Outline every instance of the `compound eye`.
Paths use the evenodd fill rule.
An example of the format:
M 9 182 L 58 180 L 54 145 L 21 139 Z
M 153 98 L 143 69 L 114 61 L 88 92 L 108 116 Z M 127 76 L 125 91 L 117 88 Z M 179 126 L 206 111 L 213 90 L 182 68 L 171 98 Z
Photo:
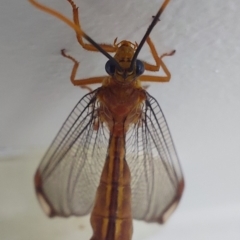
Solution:
M 115 66 L 110 60 L 108 60 L 105 65 L 105 69 L 108 74 L 112 76 L 115 72 L 116 67 Z
M 142 75 L 145 69 L 144 66 L 143 62 L 139 60 L 136 60 L 136 74 L 137 76 Z

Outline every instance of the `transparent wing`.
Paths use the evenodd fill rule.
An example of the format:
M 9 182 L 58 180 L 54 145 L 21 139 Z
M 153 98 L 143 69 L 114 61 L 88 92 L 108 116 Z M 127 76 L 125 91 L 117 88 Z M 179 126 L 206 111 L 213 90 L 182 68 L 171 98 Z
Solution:
M 132 126 L 129 130 L 126 137 L 126 158 L 131 171 L 132 180 L 131 184 L 132 194 L 132 200 L 133 216 L 135 219 L 144 220 L 150 222 L 156 222 L 163 223 L 167 219 L 169 214 L 175 209 L 180 199 L 184 186 L 183 176 L 175 148 L 163 113 L 159 105 L 155 99 L 147 93 L 147 98 L 142 107 L 142 116 L 137 124 Z
M 35 176 L 35 185 L 38 198 L 44 210 L 49 216 L 53 216 L 57 215 L 66 217 L 72 215 L 76 215 L 81 216 L 87 214 L 91 211 L 93 204 L 97 187 L 98 187 L 100 176 L 106 156 L 109 137 L 109 132 L 106 126 L 99 123 L 97 113 L 99 106 L 97 98 L 98 88 L 96 90 L 84 96 L 77 104 L 70 114 L 55 138 L 42 160 Z
M 79 101 L 63 125 L 44 157 L 39 167 L 35 176 L 35 181 L 36 191 L 40 202 L 44 210 L 49 216 L 53 216 L 57 215 L 66 217 L 72 215 L 81 216 L 87 214 L 91 211 L 99 181 L 107 153 L 109 137 L 109 130 L 98 118 L 99 103 L 97 99 L 97 95 L 99 88 L 93 92 L 86 95 Z M 183 189 L 183 178 L 177 155 L 171 137 L 167 124 L 159 105 L 154 98 L 147 94 L 147 99 L 142 106 L 142 113 L 138 123 L 131 126 L 126 137 L 126 157 L 131 171 L 132 183 L 131 181 L 133 218 L 138 219 L 163 223 L 166 219 L 168 214 L 177 204 L 181 196 Z

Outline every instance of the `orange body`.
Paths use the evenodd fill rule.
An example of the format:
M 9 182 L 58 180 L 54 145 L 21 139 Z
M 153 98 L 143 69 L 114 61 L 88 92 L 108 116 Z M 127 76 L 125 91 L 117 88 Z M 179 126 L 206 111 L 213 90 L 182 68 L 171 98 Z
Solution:
M 142 87 L 141 82 L 169 82 L 171 75 L 161 58 L 173 55 L 174 50 L 159 57 L 149 35 L 169 1 L 165 0 L 158 12 L 140 44 L 130 42 L 125 40 L 118 43 L 116 38 L 113 45 L 95 43 L 87 34 L 82 31 L 78 15 L 78 9 L 72 0 L 68 0 L 73 10 L 73 22 L 54 10 L 44 6 L 33 0 L 29 0 L 34 6 L 59 18 L 75 30 L 78 42 L 85 50 L 102 52 L 109 60 L 106 64 L 106 71 L 110 75 L 83 79 L 75 79 L 79 63 L 72 57 L 66 54 L 64 48 L 61 52 L 64 57 L 69 59 L 74 63 L 70 79 L 74 85 L 89 89 L 86 84 L 102 83 L 101 87 L 85 95 L 77 104 L 68 117 L 43 158 L 35 176 L 35 186 L 37 195 L 43 209 L 49 217 L 57 216 L 66 217 L 73 215 L 82 216 L 91 213 L 91 222 L 93 233 L 91 240 L 131 240 L 133 232 L 133 218 L 150 222 L 164 223 L 179 202 L 184 188 L 184 181 L 177 155 L 165 118 L 157 101 Z M 137 59 L 138 53 L 146 40 L 156 64 L 151 64 Z M 144 70 L 153 71 L 158 71 L 161 67 L 166 76 L 142 75 Z M 114 58 L 107 53 L 115 53 Z M 83 43 L 84 38 L 90 43 Z
M 131 181 L 130 171 L 125 158 L 125 143 L 124 136 L 112 136 L 110 137 L 108 154 L 101 177 L 99 186 L 97 190 L 95 202 L 93 210 L 91 214 L 91 223 L 93 230 L 93 236 L 90 240 L 104 240 L 108 239 L 121 240 L 123 239 L 128 240 L 132 240 L 132 231 L 133 233 L 131 206 L 131 189 L 130 185 Z
M 145 91 L 141 88 L 137 88 L 131 85 L 124 85 L 117 83 L 109 78 L 110 83 L 102 88 L 97 95 L 101 103 L 99 110 L 99 113 L 101 121 L 107 124 L 111 133 L 106 161 L 101 175 L 100 182 L 97 192 L 94 207 L 91 216 L 91 223 L 94 233 L 91 240 L 105 240 L 109 239 L 118 240 L 132 240 L 132 220 L 131 197 L 131 175 L 125 156 L 125 136 L 128 129 L 128 126 L 138 122 L 141 112 L 141 104 L 145 97 Z

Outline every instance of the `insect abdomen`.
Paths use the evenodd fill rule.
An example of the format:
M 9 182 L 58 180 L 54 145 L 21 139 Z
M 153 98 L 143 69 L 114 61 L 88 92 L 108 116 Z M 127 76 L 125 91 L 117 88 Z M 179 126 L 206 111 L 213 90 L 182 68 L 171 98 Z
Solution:
M 91 215 L 91 224 L 94 232 L 91 240 L 132 240 L 132 221 L 131 204 L 130 171 L 125 158 L 125 140 L 123 136 L 111 136 L 110 138 L 107 158 L 103 169 L 96 195 L 94 208 Z

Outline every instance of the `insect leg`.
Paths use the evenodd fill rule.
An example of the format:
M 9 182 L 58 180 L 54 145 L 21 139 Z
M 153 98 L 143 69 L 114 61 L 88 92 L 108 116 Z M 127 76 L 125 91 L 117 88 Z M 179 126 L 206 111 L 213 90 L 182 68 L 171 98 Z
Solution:
M 73 20 L 76 25 L 81 29 L 81 25 L 80 24 L 78 8 L 74 2 L 72 1 L 74 0 L 67 0 L 71 5 L 72 6 L 73 16 Z M 76 31 L 76 36 L 79 43 L 83 48 L 89 51 L 98 51 L 92 44 L 88 44 L 83 42 L 83 40 L 82 35 L 78 34 L 80 33 Z M 116 52 L 116 47 L 114 45 L 104 44 L 98 44 L 107 52 Z
M 62 56 L 69 59 L 74 63 L 72 71 L 70 78 L 71 81 L 74 86 L 83 86 L 83 88 L 85 88 L 87 87 L 83 85 L 86 85 L 91 84 L 102 83 L 106 76 L 96 77 L 89 78 L 83 79 L 75 79 L 77 70 L 79 65 L 79 62 L 71 56 L 70 55 L 66 55 L 64 48 L 61 52 Z
M 74 23 L 62 14 L 53 9 L 50 8 L 37 2 L 36 0 L 27 0 L 37 8 L 47 13 L 56 17 L 67 24 L 68 25 L 75 30 L 76 34 L 77 34 L 77 38 L 81 46 L 87 50 L 92 51 L 99 51 L 91 44 L 85 44 L 82 39 L 82 37 L 88 40 L 89 41 L 93 41 L 86 33 L 82 31 L 79 22 L 78 13 L 78 9 L 72 0 L 68 0 L 68 2 L 72 5 L 73 11 Z M 116 52 L 117 47 L 113 45 L 101 44 L 97 44 L 100 48 L 106 52 Z M 108 56 L 107 56 L 108 58 L 110 57 Z
M 172 56 L 175 52 L 175 50 L 171 51 L 170 53 L 166 53 L 159 57 L 156 50 L 154 45 L 151 40 L 149 36 L 146 41 L 147 42 L 149 46 L 153 57 L 156 63 L 155 65 L 144 62 L 145 65 L 145 69 L 149 71 L 159 71 L 161 65 L 165 65 L 164 64 L 161 59 L 166 56 Z
M 155 65 L 144 62 L 145 69 L 149 71 L 159 71 L 159 70 L 161 66 L 163 70 L 166 75 L 167 76 L 156 76 L 144 75 L 139 77 L 139 78 L 141 81 L 158 82 L 166 82 L 170 81 L 171 75 L 169 71 L 166 66 L 162 60 L 163 57 L 168 56 L 172 56 L 175 52 L 175 50 L 171 51 L 170 53 L 166 53 L 159 57 L 156 50 L 154 45 L 151 40 L 149 36 L 146 40 L 149 46 L 154 59 L 156 63 Z

